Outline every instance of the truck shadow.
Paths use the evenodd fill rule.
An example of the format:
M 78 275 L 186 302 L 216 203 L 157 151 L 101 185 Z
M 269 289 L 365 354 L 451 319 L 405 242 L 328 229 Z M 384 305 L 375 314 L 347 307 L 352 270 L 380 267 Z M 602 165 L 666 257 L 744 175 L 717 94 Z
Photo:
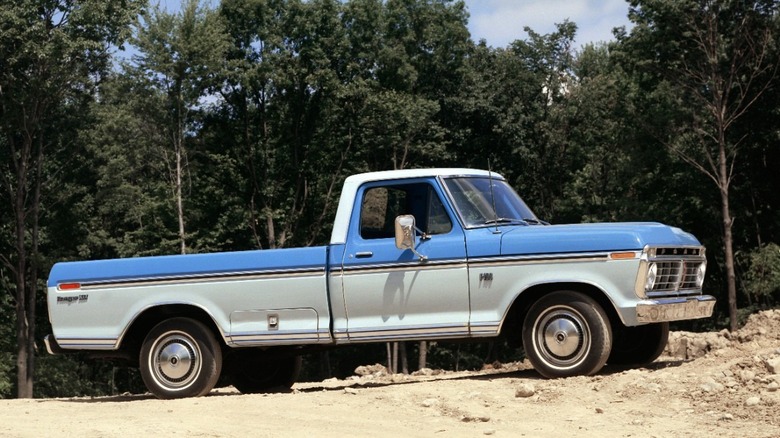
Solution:
M 608 364 L 596 375 L 613 375 L 632 370 L 649 370 L 651 371 L 669 368 L 676 368 L 692 360 L 674 359 L 668 360 L 658 360 L 642 366 L 630 365 L 612 365 Z
M 452 380 L 479 380 L 518 379 L 530 381 L 546 381 L 550 380 L 541 376 L 533 368 L 517 370 L 493 370 L 489 372 L 477 371 L 466 373 L 446 373 L 433 376 L 412 376 L 395 378 L 391 376 L 384 376 L 374 380 L 358 381 L 340 381 L 327 384 L 305 383 L 306 387 L 296 387 L 294 392 L 301 392 L 344 391 L 350 388 L 354 390 L 366 388 L 373 388 Z M 682 366 L 687 360 L 668 360 L 664 361 L 657 361 L 642 367 L 622 365 L 606 365 L 596 376 L 610 376 L 633 370 L 645 370 L 650 371 Z
M 493 370 L 489 372 L 480 371 L 466 372 L 451 372 L 430 376 L 397 375 L 393 376 L 383 376 L 367 380 L 348 380 L 318 384 L 313 382 L 301 384 L 306 386 L 296 387 L 294 392 L 301 392 L 344 391 L 350 389 L 356 390 L 360 389 L 407 385 L 431 382 L 471 380 L 523 379 L 534 380 L 542 380 L 541 376 L 532 369 L 524 369 L 522 370 Z
M 320 382 L 298 382 L 293 389 L 282 387 L 266 391 L 261 394 L 285 394 L 327 392 L 339 391 L 347 392 L 365 389 L 417 384 L 431 382 L 471 380 L 483 381 L 488 380 L 515 379 L 530 381 L 549 381 L 531 368 L 525 369 L 492 370 L 455 372 L 444 372 L 440 374 L 427 376 L 401 375 L 386 375 L 364 380 L 328 380 Z M 640 370 L 651 371 L 678 367 L 691 360 L 673 359 L 656 361 L 642 367 L 607 364 L 596 376 L 608 376 L 620 374 L 632 370 Z M 74 403 L 123 403 L 158 399 L 147 392 L 146 394 L 126 394 L 102 397 L 63 399 L 59 401 Z M 230 387 L 222 387 L 214 390 L 204 397 L 222 397 L 245 396 L 255 394 L 243 394 Z M 561 383 L 565 385 L 564 378 Z

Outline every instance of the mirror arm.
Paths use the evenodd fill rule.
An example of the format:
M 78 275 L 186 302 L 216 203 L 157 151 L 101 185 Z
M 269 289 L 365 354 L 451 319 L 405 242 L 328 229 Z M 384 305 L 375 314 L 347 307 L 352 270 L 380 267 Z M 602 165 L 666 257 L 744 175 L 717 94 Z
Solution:
M 417 256 L 418 256 L 420 262 L 425 262 L 429 259 L 425 255 L 421 254 L 413 248 L 408 248 Z
M 414 229 L 418 232 L 420 233 L 420 239 L 423 240 L 430 240 L 432 236 L 429 234 L 428 234 L 415 226 Z

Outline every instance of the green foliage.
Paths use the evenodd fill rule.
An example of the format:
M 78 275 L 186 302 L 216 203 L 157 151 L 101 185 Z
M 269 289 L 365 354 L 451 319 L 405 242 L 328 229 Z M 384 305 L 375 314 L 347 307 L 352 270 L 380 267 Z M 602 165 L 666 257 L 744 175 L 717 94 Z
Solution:
M 82 355 L 76 355 L 42 356 L 37 360 L 35 397 L 43 398 L 60 397 L 89 396 L 116 395 L 126 392 L 132 392 L 137 393 L 146 391 L 137 369 L 117 365 L 110 362 L 97 362 L 88 359 Z
M 769 243 L 758 248 L 750 252 L 749 257 L 749 265 L 745 277 L 745 284 L 744 293 L 753 297 L 756 301 L 760 300 L 764 302 L 776 302 L 780 297 L 780 246 L 774 243 Z
M 147 82 L 137 81 L 133 74 L 121 75 L 113 74 L 103 83 L 100 100 L 93 103 L 91 110 L 93 121 L 79 136 L 85 148 L 86 160 L 77 167 L 81 174 L 88 175 L 93 184 L 85 184 L 84 192 L 73 208 L 81 213 L 79 235 L 83 236 L 78 247 L 78 257 L 89 259 L 164 254 L 176 251 L 175 214 L 172 207 L 167 164 L 161 157 L 167 135 L 155 118 L 159 114 L 151 110 L 163 99 Z
M 436 369 L 459 370 L 478 370 L 483 368 L 486 364 L 515 362 L 523 359 L 522 351 L 508 345 L 503 338 L 489 342 L 475 343 L 458 343 L 436 342 L 432 344 L 429 350 L 428 359 L 429 368 Z
M 10 398 L 12 394 L 14 376 L 13 369 L 14 361 L 11 354 L 0 350 L 0 399 Z

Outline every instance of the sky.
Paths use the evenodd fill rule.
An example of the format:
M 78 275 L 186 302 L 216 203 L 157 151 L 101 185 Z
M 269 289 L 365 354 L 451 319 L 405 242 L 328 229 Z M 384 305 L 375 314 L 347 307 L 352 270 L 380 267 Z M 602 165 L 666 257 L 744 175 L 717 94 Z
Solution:
M 577 24 L 576 46 L 583 46 L 588 43 L 604 42 L 613 40 L 612 30 L 614 27 L 625 26 L 630 30 L 630 23 L 627 17 L 629 6 L 627 0 L 465 0 L 470 15 L 468 28 L 475 43 L 484 38 L 489 46 L 498 47 L 506 47 L 514 40 L 527 38 L 523 28 L 527 26 L 539 34 L 546 34 L 555 31 L 555 23 L 561 23 L 566 19 Z
M 590 42 L 594 43 L 613 40 L 612 28 L 624 25 L 630 28 L 627 16 L 629 6 L 626 0 L 464 0 L 470 13 L 469 28 L 473 41 L 478 42 L 483 39 L 492 47 L 506 47 L 514 40 L 527 38 L 523 28 L 528 26 L 539 34 L 546 34 L 555 31 L 555 23 L 561 23 L 567 18 L 578 25 L 576 45 L 581 47 Z M 178 10 L 182 0 L 158 0 L 161 6 L 169 10 Z M 157 3 L 151 0 L 151 4 Z

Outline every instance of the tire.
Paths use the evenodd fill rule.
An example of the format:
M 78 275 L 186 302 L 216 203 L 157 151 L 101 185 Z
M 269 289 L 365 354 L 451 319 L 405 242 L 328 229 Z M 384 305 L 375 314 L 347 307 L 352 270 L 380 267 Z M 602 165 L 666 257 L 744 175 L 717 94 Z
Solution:
M 544 377 L 555 378 L 594 374 L 602 368 L 610 354 L 611 344 L 611 325 L 606 313 L 596 301 L 582 293 L 571 291 L 557 291 L 545 295 L 531 306 L 524 320 L 522 336 L 524 349 L 527 357 L 536 370 Z
M 220 375 L 222 363 L 221 346 L 210 329 L 200 322 L 189 318 L 172 318 L 159 323 L 147 335 L 142 345 L 140 353 L 140 369 L 143 380 L 148 390 L 160 399 L 170 399 L 201 396 L 207 394 L 215 385 Z
M 658 323 L 632 327 L 619 326 L 613 329 L 614 338 L 611 353 L 606 363 L 612 365 L 633 365 L 640 366 L 649 364 L 659 357 L 668 343 L 669 331 L 669 322 Z
M 230 365 L 231 381 L 234 387 L 242 393 L 248 394 L 289 390 L 297 379 L 301 369 L 302 361 L 301 356 L 277 357 L 269 357 L 258 351 L 242 351 L 232 356 Z

